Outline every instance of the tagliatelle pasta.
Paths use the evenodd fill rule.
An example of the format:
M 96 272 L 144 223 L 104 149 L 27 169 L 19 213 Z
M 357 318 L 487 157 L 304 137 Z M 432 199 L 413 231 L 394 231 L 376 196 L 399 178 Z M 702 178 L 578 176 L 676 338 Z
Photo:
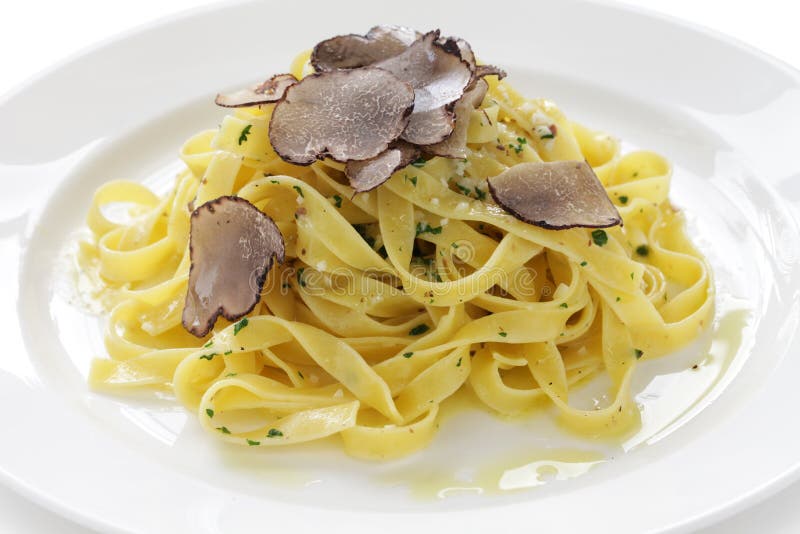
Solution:
M 195 134 L 180 150 L 186 166 L 163 197 L 127 180 L 107 183 L 96 192 L 87 220 L 94 239 L 81 246 L 81 265 L 99 278 L 110 311 L 105 343 L 110 357 L 94 360 L 89 381 L 95 389 L 120 393 L 133 388 L 171 388 L 212 437 L 250 446 L 283 446 L 340 434 L 346 451 L 357 457 L 391 459 L 422 449 L 435 437 L 439 407 L 461 388 L 470 388 L 489 410 L 512 415 L 552 404 L 569 427 L 591 435 L 621 432 L 636 421 L 639 413 L 627 387 L 638 361 L 665 355 L 694 339 L 713 316 L 713 292 L 709 267 L 687 237 L 682 216 L 669 201 L 671 166 L 661 155 L 643 151 L 622 154 L 615 138 L 570 121 L 551 100 L 523 98 L 508 82 L 487 78 L 490 87 L 480 106 L 469 114 L 466 158 L 420 160 L 400 170 L 376 190 L 355 194 L 344 174 L 344 164 L 325 159 L 304 167 L 285 163 L 270 146 L 268 127 L 275 103 L 234 109 L 217 128 Z M 269 270 L 259 304 L 243 319 L 231 323 L 221 318 L 207 337 L 199 340 L 185 331 L 180 322 L 190 267 L 190 217 L 194 208 L 226 194 L 244 198 L 274 220 L 285 241 L 286 262 Z M 624 225 L 603 229 L 548 230 L 517 219 L 492 201 L 486 180 L 521 162 L 587 160 L 623 219 Z M 611 403 L 601 410 L 583 410 L 570 406 L 570 392 L 601 372 L 611 376 Z M 119 223 L 106 216 L 110 205 L 127 202 L 130 219 Z M 309 73 L 307 53 L 294 62 L 292 72 L 299 80 Z

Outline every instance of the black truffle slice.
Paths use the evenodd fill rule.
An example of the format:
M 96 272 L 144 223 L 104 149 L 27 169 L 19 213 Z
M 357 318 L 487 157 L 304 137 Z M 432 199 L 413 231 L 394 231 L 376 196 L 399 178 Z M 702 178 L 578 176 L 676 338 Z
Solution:
M 346 164 L 345 172 L 355 192 L 364 192 L 374 189 L 389 179 L 393 173 L 415 161 L 420 155 L 419 148 L 401 141 L 393 145 L 385 151 L 374 158 L 362 161 L 351 161 Z
M 317 72 L 341 69 L 357 68 L 370 65 L 397 55 L 401 53 L 422 35 L 412 29 L 400 26 L 375 26 L 364 36 L 352 34 L 337 36 L 318 43 L 313 49 L 310 60 L 312 65 Z
M 482 78 L 486 76 L 492 75 L 496 75 L 500 79 L 506 78 L 507 74 L 504 70 L 498 67 L 491 65 L 478 65 L 475 69 L 475 76 L 478 78 Z
M 191 215 L 190 244 L 191 265 L 186 298 L 182 316 L 182 324 L 187 331 L 198 337 L 203 337 L 209 333 L 220 315 L 231 321 L 236 321 L 251 311 L 258 302 L 268 272 L 275 258 L 282 263 L 285 255 L 284 240 L 274 221 L 246 200 L 236 196 L 223 196 L 199 206 Z
M 270 121 L 269 137 L 274 150 L 287 162 L 299 165 L 308 165 L 319 159 L 330 157 L 339 162 L 371 159 L 387 149 L 390 143 L 396 140 L 406 127 L 414 104 L 414 92 L 412 87 L 387 71 L 377 68 L 367 67 L 353 70 L 339 70 L 310 75 L 288 89 L 284 99 L 276 105 Z
M 469 64 L 462 60 L 458 53 L 449 52 L 437 42 L 439 35 L 438 30 L 426 34 L 398 55 L 375 64 L 376 66 L 393 73 L 400 79 L 410 84 L 415 90 L 414 113 L 423 112 L 447 105 L 459 99 L 470 81 L 472 74 Z
M 455 121 L 455 117 L 454 113 L 451 109 L 451 105 L 440 107 L 428 111 L 412 113 L 408 124 L 402 134 L 400 138 L 412 144 L 421 145 L 429 145 L 441 142 L 449 137 L 453 132 Z
M 277 74 L 263 82 L 253 86 L 229 93 L 218 94 L 215 100 L 216 104 L 223 107 L 240 107 L 257 105 L 276 102 L 280 101 L 284 96 L 287 89 L 299 81 L 291 74 Z
M 481 104 L 488 90 L 488 84 L 480 78 L 473 88 L 466 92 L 456 104 L 454 109 L 455 117 L 455 124 L 452 133 L 444 140 L 438 143 L 422 147 L 429 154 L 451 158 L 463 158 L 467 156 L 467 136 L 471 112 Z
M 621 224 L 621 218 L 602 185 L 590 166 L 584 161 L 561 161 L 557 162 L 532 162 L 519 164 L 488 180 L 491 195 L 500 206 L 520 220 L 544 228 L 557 230 L 576 227 L 603 228 Z
M 501 79 L 506 76 L 505 71 L 493 65 L 477 65 L 475 56 L 470 44 L 462 38 L 450 36 L 452 37 L 441 38 L 437 41 L 449 52 L 458 54 L 461 59 L 470 65 L 470 69 L 474 72 L 473 81 L 489 75 L 496 75 Z
M 464 61 L 474 68 L 476 62 L 474 54 L 471 47 L 468 42 L 461 38 L 452 36 L 439 38 L 437 41 L 448 52 L 456 54 Z

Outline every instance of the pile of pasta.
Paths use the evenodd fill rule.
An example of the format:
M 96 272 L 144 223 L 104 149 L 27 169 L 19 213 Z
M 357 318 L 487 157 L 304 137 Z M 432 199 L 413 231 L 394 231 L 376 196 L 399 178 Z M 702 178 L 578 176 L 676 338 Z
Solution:
M 287 164 L 269 147 L 268 126 L 273 104 L 234 109 L 217 128 L 193 135 L 180 150 L 186 167 L 166 194 L 158 195 L 134 181 L 113 181 L 97 190 L 87 219 L 93 238 L 80 244 L 80 264 L 101 285 L 97 295 L 110 309 L 105 339 L 108 356 L 94 360 L 89 380 L 94 389 L 119 393 L 133 389 L 171 390 L 210 434 L 224 441 L 252 446 L 283 446 L 340 435 L 345 451 L 357 457 L 388 460 L 422 449 L 435 437 L 440 406 L 462 388 L 469 388 L 488 409 L 506 415 L 550 408 L 566 426 L 588 435 L 617 434 L 635 425 L 639 415 L 629 388 L 638 361 L 663 356 L 695 339 L 713 315 L 713 289 L 709 267 L 687 237 L 683 217 L 669 202 L 671 167 L 663 157 L 645 150 L 621 155 L 618 140 L 570 121 L 552 101 L 522 97 L 504 80 L 489 79 L 489 92 L 470 118 L 466 159 L 431 158 L 402 169 L 374 191 L 355 194 L 345 179 L 343 165 L 328 159 L 304 167 Z M 226 194 L 244 198 L 275 220 L 286 244 L 286 261 L 270 269 L 258 306 L 236 323 L 220 319 L 208 336 L 200 341 L 183 330 L 181 318 L 190 266 L 190 218 L 193 208 Z M 591 229 L 546 230 L 519 220 L 497 206 L 488 193 L 486 180 L 521 162 L 587 160 L 625 222 L 599 232 Z M 603 372 L 612 384 L 607 406 L 585 410 L 570 406 L 570 392 Z M 127 204 L 129 218 L 121 223 L 107 216 L 110 205 Z M 300 79 L 308 70 L 307 54 L 294 61 L 292 73 Z

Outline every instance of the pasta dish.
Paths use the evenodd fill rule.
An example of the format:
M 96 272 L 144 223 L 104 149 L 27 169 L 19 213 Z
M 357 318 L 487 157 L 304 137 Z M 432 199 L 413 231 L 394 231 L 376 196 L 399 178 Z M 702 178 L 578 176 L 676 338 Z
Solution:
M 500 68 L 479 63 L 466 40 L 380 25 L 365 35 L 344 35 L 325 40 L 295 59 L 289 72 L 216 98 L 228 112 L 218 127 L 192 135 L 179 151 L 185 167 L 169 190 L 159 195 L 133 181 L 111 181 L 97 189 L 87 219 L 92 238 L 80 245 L 80 264 L 100 281 L 108 316 L 105 342 L 109 357 L 94 360 L 89 378 L 93 389 L 118 393 L 141 388 L 172 391 L 213 438 L 247 446 L 284 446 L 339 435 L 348 455 L 388 460 L 421 450 L 435 438 L 439 407 L 461 388 L 470 388 L 487 409 L 500 414 L 518 414 L 555 405 L 561 423 L 589 436 L 625 433 L 640 417 L 630 391 L 631 378 L 640 361 L 666 355 L 696 338 L 713 316 L 713 286 L 708 265 L 686 235 L 683 215 L 669 201 L 671 166 L 663 156 L 645 150 L 623 154 L 617 139 L 571 120 L 550 100 L 522 96 Z M 595 410 L 570 406 L 570 392 L 603 373 L 611 379 L 610 403 Z M 124 218 L 111 216 L 121 206 Z

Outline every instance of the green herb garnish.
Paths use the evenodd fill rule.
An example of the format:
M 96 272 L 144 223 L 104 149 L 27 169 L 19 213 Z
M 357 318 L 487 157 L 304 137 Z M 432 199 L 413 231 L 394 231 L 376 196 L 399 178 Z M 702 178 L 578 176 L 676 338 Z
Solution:
M 304 194 L 301 187 L 296 185 L 293 186 L 293 187 L 301 197 L 304 197 Z
M 299 268 L 297 271 L 296 276 L 298 284 L 302 287 L 306 287 L 306 283 L 303 278 L 303 275 L 305 268 Z
M 634 349 L 634 354 L 637 360 L 641 358 L 643 355 L 643 351 L 637 348 Z
M 283 436 L 283 434 L 280 430 L 273 428 L 271 428 L 268 433 L 267 436 L 268 438 L 281 437 Z
M 333 196 L 335 208 L 341 208 L 342 204 L 342 197 L 337 194 Z
M 214 410 L 209 408 L 205 410 L 206 413 L 209 418 L 213 418 L 214 416 Z
M 249 322 L 248 318 L 245 317 L 238 322 L 234 325 L 234 336 L 238 334 L 242 329 L 248 326 Z
M 241 145 L 242 143 L 247 141 L 252 125 L 248 125 L 243 128 L 243 129 L 238 139 L 238 145 Z
M 622 195 L 618 197 L 621 204 L 627 204 L 629 197 L 626 195 Z
M 641 256 L 648 256 L 649 252 L 649 247 L 645 244 L 641 244 L 643 245 L 639 245 L 636 249 L 636 253 Z
M 260 445 L 260 441 L 250 440 L 252 439 L 246 439 L 247 444 L 250 446 L 256 446 Z
M 403 357 L 409 359 L 407 358 L 411 358 L 413 356 L 413 352 L 407 352 L 403 354 Z
M 416 237 L 424 233 L 441 234 L 442 230 L 442 226 L 435 227 L 431 227 L 430 224 L 426 223 L 424 225 L 420 222 L 421 223 L 417 223 L 416 230 Z
M 217 427 L 217 430 L 221 431 L 224 434 L 231 434 L 231 433 L 227 427 L 223 426 L 221 427 Z
M 211 361 L 217 354 L 218 353 L 209 353 L 211 354 L 202 355 L 198 358 L 200 359 L 203 359 Z
M 421 157 L 411 163 L 411 165 L 417 168 L 421 168 L 422 167 L 426 164 L 426 160 Z
M 601 229 L 593 230 L 591 234 L 594 243 L 599 246 L 603 246 L 607 244 L 608 238 L 607 233 Z
M 409 331 L 409 335 L 414 336 L 420 335 L 428 331 L 429 330 L 429 326 L 428 325 L 423 323 L 414 327 Z

